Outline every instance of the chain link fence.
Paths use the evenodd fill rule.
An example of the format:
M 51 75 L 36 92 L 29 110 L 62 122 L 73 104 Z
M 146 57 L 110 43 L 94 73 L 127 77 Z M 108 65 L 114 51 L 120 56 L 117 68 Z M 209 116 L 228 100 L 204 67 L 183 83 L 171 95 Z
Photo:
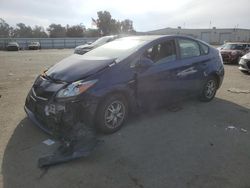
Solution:
M 39 42 L 41 46 L 41 49 L 56 49 L 71 48 L 75 48 L 75 47 L 86 43 L 95 41 L 98 38 L 0 38 L 0 50 L 5 50 L 9 42 L 17 42 L 22 50 L 28 49 L 28 45 L 32 42 Z

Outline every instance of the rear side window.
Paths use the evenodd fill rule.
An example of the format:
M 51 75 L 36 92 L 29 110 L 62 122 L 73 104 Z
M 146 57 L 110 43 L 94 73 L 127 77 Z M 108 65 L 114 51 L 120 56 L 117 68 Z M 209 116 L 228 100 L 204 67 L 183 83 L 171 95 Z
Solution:
M 200 48 L 197 42 L 191 40 L 185 39 L 179 39 L 178 41 L 179 45 L 181 58 L 187 58 L 196 57 L 201 55 L 200 50 Z
M 200 43 L 201 50 L 201 54 L 204 55 L 208 54 L 209 52 L 209 47 L 206 45 L 202 43 Z

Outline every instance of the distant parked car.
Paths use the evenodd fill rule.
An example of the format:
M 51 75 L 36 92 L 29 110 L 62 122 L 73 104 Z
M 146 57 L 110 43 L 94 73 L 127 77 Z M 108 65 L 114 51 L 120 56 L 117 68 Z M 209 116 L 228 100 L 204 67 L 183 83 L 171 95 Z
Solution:
M 225 63 L 237 63 L 241 60 L 239 59 L 248 52 L 250 48 L 250 43 L 226 43 L 220 51 L 220 52 L 222 56 L 224 64 Z
M 104 36 L 106 37 L 102 37 L 98 39 L 94 42 L 90 44 L 90 43 L 82 45 L 76 47 L 74 52 L 75 54 L 79 54 L 81 55 L 93 49 L 102 45 L 111 41 L 112 41 L 118 37 L 116 36 Z
M 242 57 L 241 58 L 239 64 L 239 70 L 244 73 L 250 73 L 250 53 L 248 53 Z
M 6 49 L 9 51 L 18 51 L 20 48 L 18 43 L 16 42 L 9 42 Z
M 28 49 L 31 50 L 36 50 L 41 49 L 41 46 L 39 42 L 32 42 L 28 45 Z
M 224 48 L 225 44 L 222 45 L 216 48 L 219 50 L 222 50 Z

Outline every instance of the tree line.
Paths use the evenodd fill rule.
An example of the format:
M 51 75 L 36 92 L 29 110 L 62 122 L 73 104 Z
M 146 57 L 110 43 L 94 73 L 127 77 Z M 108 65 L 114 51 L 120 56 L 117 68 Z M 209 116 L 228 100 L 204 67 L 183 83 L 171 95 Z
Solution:
M 133 26 L 133 22 L 129 19 L 124 19 L 126 20 L 121 21 L 114 19 L 108 11 L 98 11 L 96 19 L 92 18 L 92 24 L 97 29 L 90 28 L 86 28 L 83 24 L 73 25 L 69 25 L 63 26 L 60 24 L 56 24 L 54 23 L 50 24 L 48 28 L 44 29 L 44 27 L 36 25 L 32 29 L 32 27 L 23 23 L 17 23 L 15 27 L 10 26 L 4 19 L 0 18 L 0 38 L 45 38 L 52 37 L 50 38 L 65 37 L 97 37 L 109 35 L 122 34 L 131 34 L 136 33 Z

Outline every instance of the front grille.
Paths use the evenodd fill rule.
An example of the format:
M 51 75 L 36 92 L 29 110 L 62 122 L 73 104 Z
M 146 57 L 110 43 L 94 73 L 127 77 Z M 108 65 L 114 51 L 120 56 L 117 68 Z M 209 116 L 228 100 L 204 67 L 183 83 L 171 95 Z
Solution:
M 231 57 L 227 54 L 221 54 L 224 61 L 227 60 L 231 59 L 229 58 Z
M 35 96 L 47 99 L 49 99 L 53 96 L 54 92 L 50 91 L 46 91 L 42 88 L 36 88 L 34 87 L 33 89 Z
M 50 131 L 53 130 L 54 126 L 54 124 L 50 122 L 53 122 L 52 117 L 46 116 L 45 111 L 45 106 L 47 105 L 47 101 L 43 101 L 38 98 L 33 97 L 32 91 L 28 96 L 26 100 L 25 106 L 32 112 L 33 112 L 37 120 L 41 123 L 42 127 L 43 128 Z
M 246 63 L 248 68 L 250 69 L 250 60 L 246 60 L 247 62 Z

